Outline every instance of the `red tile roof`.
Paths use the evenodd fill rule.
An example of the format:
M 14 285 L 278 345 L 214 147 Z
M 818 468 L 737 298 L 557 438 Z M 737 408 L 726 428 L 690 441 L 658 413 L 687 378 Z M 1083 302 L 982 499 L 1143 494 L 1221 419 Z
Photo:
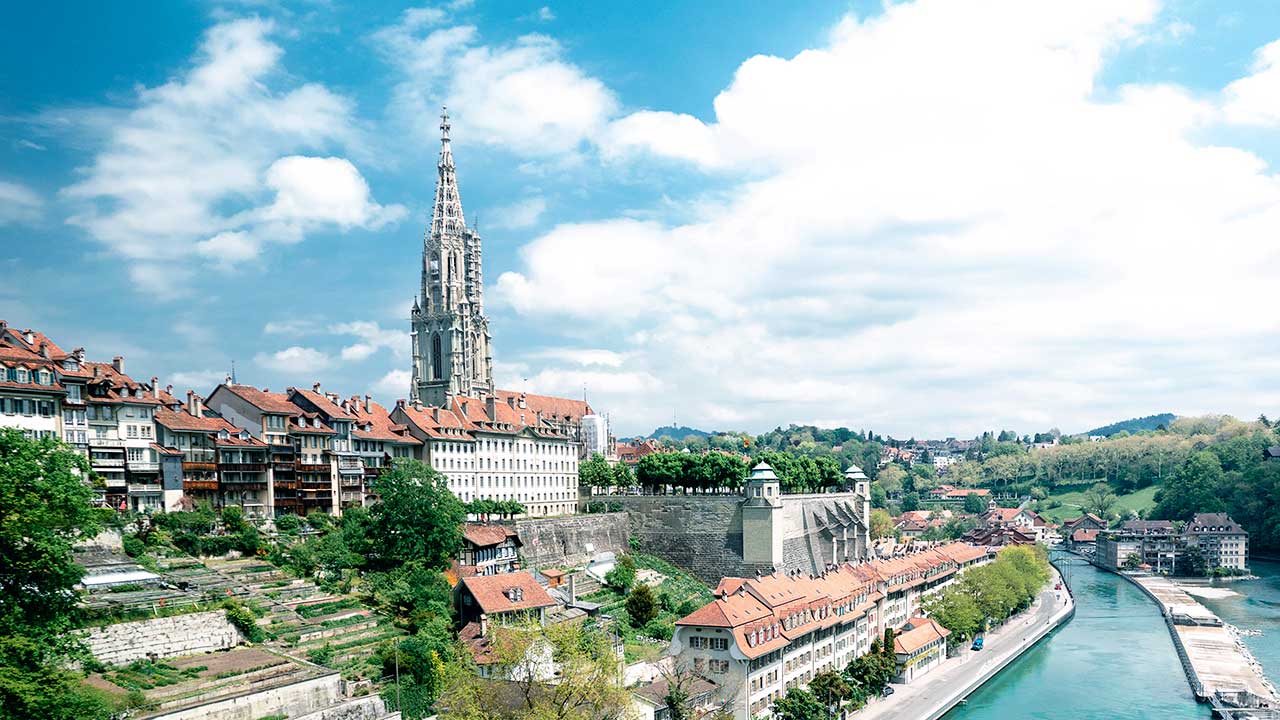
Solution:
M 575 422 L 579 422 L 584 415 L 592 414 L 592 410 L 589 404 L 584 400 L 580 400 L 524 393 L 499 389 L 494 392 L 499 401 L 506 403 L 509 398 L 515 400 L 518 410 L 519 400 L 523 395 L 528 410 L 532 413 L 541 412 L 545 417 Z
M 1088 528 L 1081 528 L 1075 530 L 1072 534 L 1071 538 L 1073 542 L 1082 542 L 1086 543 L 1091 542 L 1095 542 L 1098 534 L 1100 531 L 1098 529 Z
M 510 538 L 518 538 L 517 533 L 512 529 L 498 525 L 466 524 L 463 529 L 463 533 L 465 540 L 479 547 L 487 547 L 500 544 Z
M 289 388 L 289 393 L 295 393 L 306 399 L 319 411 L 330 418 L 345 419 L 349 420 L 354 419 L 347 411 L 329 397 L 317 391 L 298 388 Z
M 301 409 L 288 400 L 286 394 L 268 392 L 249 385 L 222 384 L 218 387 L 224 387 L 229 391 L 238 396 L 261 411 L 276 414 L 286 414 L 293 415 L 301 413 Z
M 489 615 L 516 611 L 555 606 L 555 602 L 546 591 L 528 572 L 522 571 L 487 576 L 467 577 L 461 579 L 461 584 L 475 599 L 483 612 Z M 521 600 L 512 600 L 507 593 L 513 588 L 518 588 L 522 593 Z
M 185 410 L 175 411 L 165 407 L 155 409 L 154 418 L 157 423 L 172 431 L 183 431 L 216 432 L 224 429 L 230 432 L 239 432 L 239 429 L 223 418 L 219 417 L 197 417 L 192 415 Z
M 375 440 L 414 445 L 418 445 L 422 443 L 408 433 L 407 425 L 395 423 L 386 408 L 374 401 L 365 402 L 353 397 L 347 406 L 347 410 L 355 419 L 356 427 L 353 431 L 353 436 L 360 439 Z
M 919 617 L 909 619 L 908 624 L 911 628 L 895 636 L 894 641 L 894 652 L 901 654 L 910 654 L 924 647 L 933 642 L 945 639 L 951 632 L 932 619 Z

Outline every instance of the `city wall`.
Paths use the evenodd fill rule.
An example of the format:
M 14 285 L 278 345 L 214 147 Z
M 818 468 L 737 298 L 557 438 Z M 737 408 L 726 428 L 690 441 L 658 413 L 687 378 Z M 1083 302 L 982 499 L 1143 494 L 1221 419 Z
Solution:
M 568 566 L 584 564 L 598 553 L 609 551 L 619 554 L 627 551 L 630 534 L 627 513 L 604 513 L 540 519 L 517 519 L 514 524 L 522 544 L 520 552 L 526 566 L 531 569 L 550 566 Z
M 240 633 L 227 619 L 224 611 L 218 610 L 132 622 L 118 623 L 90 630 L 86 637 L 88 648 L 95 658 L 104 663 L 118 665 L 153 656 L 168 657 L 227 649 L 238 645 L 243 639 Z

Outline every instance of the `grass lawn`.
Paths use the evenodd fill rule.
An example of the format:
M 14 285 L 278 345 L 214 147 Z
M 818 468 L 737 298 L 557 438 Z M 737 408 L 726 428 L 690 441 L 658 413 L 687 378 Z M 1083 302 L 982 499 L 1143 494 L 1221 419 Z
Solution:
M 1068 518 L 1079 517 L 1083 512 L 1081 507 L 1086 492 L 1094 483 L 1080 485 L 1062 486 L 1049 495 L 1048 501 L 1057 500 L 1061 505 L 1039 511 L 1042 516 L 1056 523 Z M 1118 495 L 1112 512 L 1127 514 L 1132 511 L 1150 510 L 1155 504 L 1154 496 L 1159 486 L 1153 485 L 1129 494 Z

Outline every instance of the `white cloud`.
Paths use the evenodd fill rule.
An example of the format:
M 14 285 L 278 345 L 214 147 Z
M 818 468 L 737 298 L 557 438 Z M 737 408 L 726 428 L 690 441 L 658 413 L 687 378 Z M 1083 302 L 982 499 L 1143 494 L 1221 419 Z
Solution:
M 343 348 L 340 354 L 342 360 L 353 362 L 363 360 L 373 355 L 380 349 L 387 349 L 396 359 L 404 359 L 408 357 L 410 349 L 410 339 L 408 333 L 402 330 L 390 330 L 382 328 L 378 323 L 371 321 L 354 321 L 331 325 L 328 330 L 332 334 L 354 336 L 360 340 Z
M 742 180 L 734 189 L 694 199 L 694 219 L 640 221 L 624 218 L 557 226 L 522 247 L 520 269 L 500 275 L 495 298 L 525 316 L 571 321 L 575 336 L 632 337 L 612 348 L 627 360 L 601 384 L 601 405 L 633 429 L 668 420 L 675 404 L 683 421 L 762 428 L 781 422 L 821 419 L 889 432 L 965 435 L 994 427 L 1082 429 L 1103 421 L 1167 410 L 1218 409 L 1253 416 L 1260 398 L 1280 395 L 1250 358 L 1274 357 L 1279 323 L 1271 309 L 1279 260 L 1273 234 L 1280 217 L 1280 182 L 1253 151 L 1203 140 L 1224 118 L 1271 123 L 1280 117 L 1268 94 L 1280 50 L 1265 48 L 1252 75 L 1216 98 L 1173 85 L 1100 86 L 1107 61 L 1138 43 L 1160 17 L 1153 0 L 1077 2 L 922 0 L 888 5 L 880 17 L 841 22 L 824 45 L 789 58 L 749 57 L 714 102 L 714 122 L 656 110 L 618 118 L 595 135 L 606 157 L 657 155 Z M 580 376 L 569 360 L 530 357 L 530 390 L 570 392 Z M 657 394 L 641 378 L 661 379 Z
M 306 320 L 288 319 L 290 320 L 272 321 L 267 322 L 263 329 L 263 333 L 269 335 L 300 336 L 313 332 L 317 325 L 312 321 Z
M 25 224 L 39 220 L 43 212 L 44 203 L 41 197 L 27 186 L 14 182 L 0 181 L 0 226 L 12 224 Z
M 70 220 L 121 258 L 147 263 L 145 287 L 159 292 L 174 286 L 168 273 L 188 271 L 187 262 L 196 257 L 222 266 L 254 258 L 268 242 L 301 240 L 304 232 L 321 227 L 377 227 L 404 214 L 403 207 L 381 207 L 370 198 L 367 185 L 351 163 L 339 157 L 297 157 L 297 151 L 345 147 L 358 153 L 363 145 L 352 116 L 352 102 L 318 84 L 296 84 L 281 70 L 282 49 L 268 39 L 274 28 L 268 20 L 244 19 L 215 24 L 207 33 L 191 68 L 163 85 L 139 90 L 132 108 L 54 112 L 45 119 L 51 124 L 70 123 L 96 134 L 101 149 L 82 172 L 83 178 L 62 191 L 78 208 Z
M 391 370 L 374 384 L 372 392 L 392 403 L 398 399 L 407 399 L 412 378 L 410 370 Z
M 1239 79 L 1229 84 L 1225 90 L 1224 112 L 1230 122 L 1248 125 L 1274 126 L 1280 123 L 1280 39 L 1263 47 L 1256 52 L 1251 75 Z
M 180 371 L 173 373 L 170 377 L 161 381 L 174 386 L 174 395 L 181 400 L 185 400 L 185 393 L 188 388 L 194 390 L 199 394 L 203 395 L 224 381 L 228 374 L 226 370 L 212 370 L 205 369 L 201 370 Z
M 626 360 L 624 355 L 611 350 L 594 348 L 550 348 L 544 350 L 526 353 L 525 357 L 554 361 L 565 362 L 582 366 L 599 366 L 613 368 L 621 368 Z
M 330 367 L 332 363 L 331 358 L 322 352 L 312 348 L 295 345 L 273 353 L 258 353 L 254 359 L 259 366 L 283 373 L 295 374 L 312 372 Z
M 535 225 L 545 213 L 547 205 L 545 199 L 539 196 L 521 200 L 506 206 L 495 208 L 490 215 L 486 215 L 487 224 L 500 229 L 523 229 Z
M 542 22 L 548 22 L 556 20 L 556 15 L 550 7 L 542 5 L 536 13 L 536 19 Z
M 488 45 L 480 43 L 476 27 L 465 25 L 437 28 L 406 15 L 397 24 L 377 32 L 373 39 L 389 63 L 398 68 L 403 77 L 395 92 L 394 107 L 424 142 L 437 139 L 439 106 L 448 104 L 455 119 L 455 137 L 495 144 L 533 156 L 555 155 L 576 150 L 582 143 L 600 132 L 616 110 L 617 100 L 604 84 L 563 58 L 563 49 L 554 39 L 537 33 L 523 36 L 508 44 Z

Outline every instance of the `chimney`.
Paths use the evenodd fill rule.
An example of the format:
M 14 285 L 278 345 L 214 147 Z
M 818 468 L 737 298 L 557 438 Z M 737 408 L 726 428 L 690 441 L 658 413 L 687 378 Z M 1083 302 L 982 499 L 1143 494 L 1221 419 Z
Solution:
M 431 415 L 434 422 L 439 422 L 439 407 L 431 407 Z
M 513 396 L 508 396 L 506 399 L 508 404 L 510 408 L 515 409 L 516 398 Z
M 0 320 L 0 337 L 7 331 L 7 322 L 3 320 Z
M 468 412 L 468 401 L 464 400 L 460 403 L 461 410 L 463 415 L 466 416 Z
M 576 602 L 576 573 L 570 573 L 568 577 L 568 585 L 567 592 L 571 603 Z
M 371 396 L 367 393 L 364 397 L 364 409 L 366 413 L 371 413 Z
M 115 371 L 122 374 L 124 373 L 124 358 L 121 356 L 115 356 L 112 360 L 112 365 Z
M 50 352 L 48 348 L 48 343 L 44 342 L 41 342 L 39 348 L 39 354 L 43 357 L 47 359 L 50 357 Z
M 186 395 L 187 395 L 187 412 L 193 416 L 200 417 L 199 408 L 197 397 L 194 391 L 188 388 Z
M 406 406 L 406 399 L 396 399 L 396 407 L 403 410 Z
M 33 332 L 29 329 L 25 329 L 23 332 L 23 336 L 25 340 L 28 345 L 33 344 L 35 340 L 35 336 Z
M 165 392 L 168 394 L 172 395 L 173 386 L 172 384 L 168 384 L 165 388 Z
M 488 419 L 492 422 L 496 422 L 496 398 L 492 396 L 488 396 L 486 399 L 486 407 Z
M 479 617 L 480 631 L 481 637 L 487 637 L 488 621 L 487 614 L 482 613 Z
M 519 406 L 522 410 L 527 408 L 526 397 L 525 393 L 522 392 L 519 397 Z
M 317 393 L 319 393 L 321 388 L 321 383 L 317 382 L 313 383 L 313 391 Z
M 101 371 L 100 366 L 96 365 L 93 368 L 93 376 L 96 378 L 100 377 Z
M 160 396 L 160 391 L 158 383 L 158 377 L 153 376 L 150 383 L 153 397 L 158 399 Z

